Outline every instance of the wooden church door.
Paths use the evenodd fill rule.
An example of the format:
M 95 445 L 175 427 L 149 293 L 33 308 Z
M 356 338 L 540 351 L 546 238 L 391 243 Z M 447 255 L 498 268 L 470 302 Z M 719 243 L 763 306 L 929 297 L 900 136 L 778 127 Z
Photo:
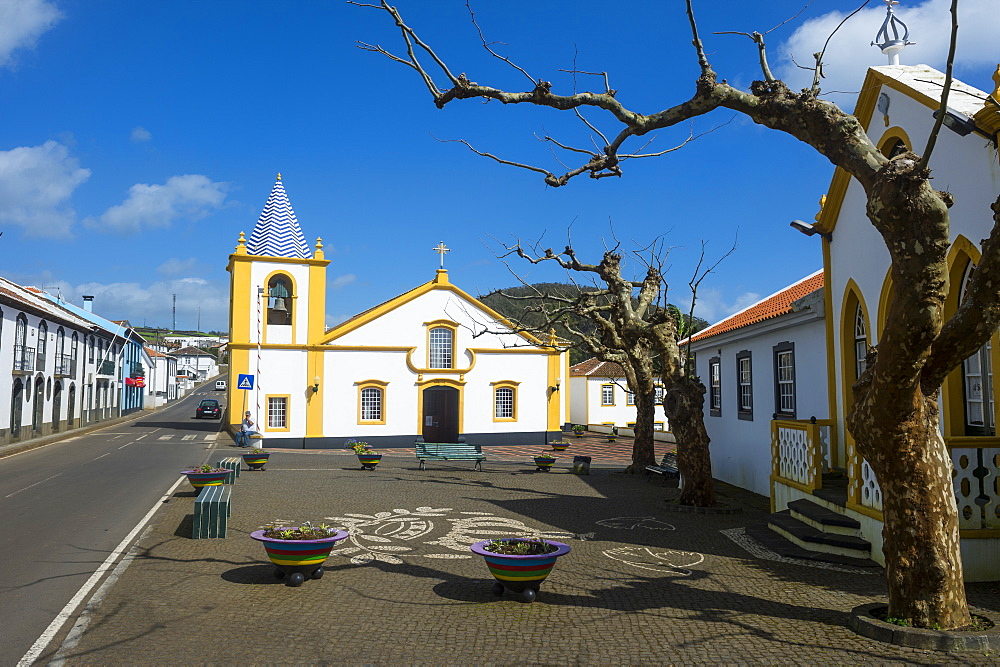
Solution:
M 459 393 L 457 389 L 451 387 L 435 386 L 423 390 L 423 426 L 422 435 L 425 442 L 433 442 L 452 443 L 458 441 L 458 419 Z

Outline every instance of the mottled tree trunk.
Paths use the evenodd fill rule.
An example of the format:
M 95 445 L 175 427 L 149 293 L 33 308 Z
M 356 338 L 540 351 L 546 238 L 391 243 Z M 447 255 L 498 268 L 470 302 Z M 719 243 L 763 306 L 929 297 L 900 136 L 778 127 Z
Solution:
M 668 386 L 664 400 L 664 410 L 670 422 L 670 428 L 677 441 L 677 460 L 682 482 L 682 488 L 679 500 L 680 504 L 701 507 L 713 507 L 716 502 L 709 447 L 710 439 L 704 424 L 704 397 L 706 389 L 700 381 L 684 378 Z
M 638 391 L 634 393 L 636 412 L 636 421 L 634 429 L 635 436 L 633 446 L 632 463 L 625 471 L 630 473 L 635 474 L 644 472 L 646 466 L 656 464 L 654 440 L 655 398 L 653 391 Z
M 939 408 L 937 398 L 924 396 L 919 390 L 878 396 L 862 383 L 857 389 L 856 401 L 848 421 L 859 452 L 874 470 L 882 492 L 884 553 L 886 564 L 890 617 L 908 619 L 915 627 L 957 628 L 971 623 L 965 597 L 956 502 L 952 480 L 952 462 L 939 430 Z

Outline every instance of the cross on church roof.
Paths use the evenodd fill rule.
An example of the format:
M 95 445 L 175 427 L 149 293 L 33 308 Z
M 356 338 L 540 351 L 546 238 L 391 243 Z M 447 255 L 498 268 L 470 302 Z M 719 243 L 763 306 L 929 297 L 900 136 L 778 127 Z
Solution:
M 432 249 L 440 255 L 440 268 L 444 269 L 444 254 L 450 251 L 445 245 L 443 241 L 438 243 L 440 244 Z

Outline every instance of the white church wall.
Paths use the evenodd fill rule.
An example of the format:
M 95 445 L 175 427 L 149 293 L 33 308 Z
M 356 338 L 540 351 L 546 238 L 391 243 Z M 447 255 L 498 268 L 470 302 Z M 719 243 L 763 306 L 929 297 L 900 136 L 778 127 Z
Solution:
M 247 392 L 248 406 L 239 411 L 250 410 L 258 424 L 262 427 L 265 440 L 269 437 L 280 438 L 300 438 L 306 435 L 306 412 L 307 400 L 311 394 L 311 387 L 307 382 L 307 378 L 311 379 L 314 375 L 307 373 L 305 353 L 298 350 L 270 350 L 264 354 L 258 367 L 255 355 L 251 359 L 251 373 L 255 374 L 255 389 Z M 287 397 L 287 430 L 268 426 L 268 396 Z M 235 395 L 238 401 L 243 400 L 238 391 Z

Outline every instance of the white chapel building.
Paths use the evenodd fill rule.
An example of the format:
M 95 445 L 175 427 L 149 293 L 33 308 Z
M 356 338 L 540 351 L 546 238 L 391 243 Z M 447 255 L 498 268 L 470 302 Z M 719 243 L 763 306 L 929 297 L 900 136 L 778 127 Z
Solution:
M 559 439 L 562 425 L 567 422 L 569 398 L 560 387 L 569 370 L 567 348 L 553 335 L 544 340 L 514 330 L 505 318 L 453 284 L 442 265 L 429 280 L 332 328 L 325 329 L 326 267 L 321 239 L 310 251 L 279 176 L 248 241 L 242 232 L 227 268 L 231 275 L 229 425 L 238 428 L 246 409 L 252 412 L 266 442 L 274 446 L 304 448 L 343 448 L 348 439 L 364 440 L 374 447 L 412 446 L 415 441 L 481 444 L 540 444 Z

